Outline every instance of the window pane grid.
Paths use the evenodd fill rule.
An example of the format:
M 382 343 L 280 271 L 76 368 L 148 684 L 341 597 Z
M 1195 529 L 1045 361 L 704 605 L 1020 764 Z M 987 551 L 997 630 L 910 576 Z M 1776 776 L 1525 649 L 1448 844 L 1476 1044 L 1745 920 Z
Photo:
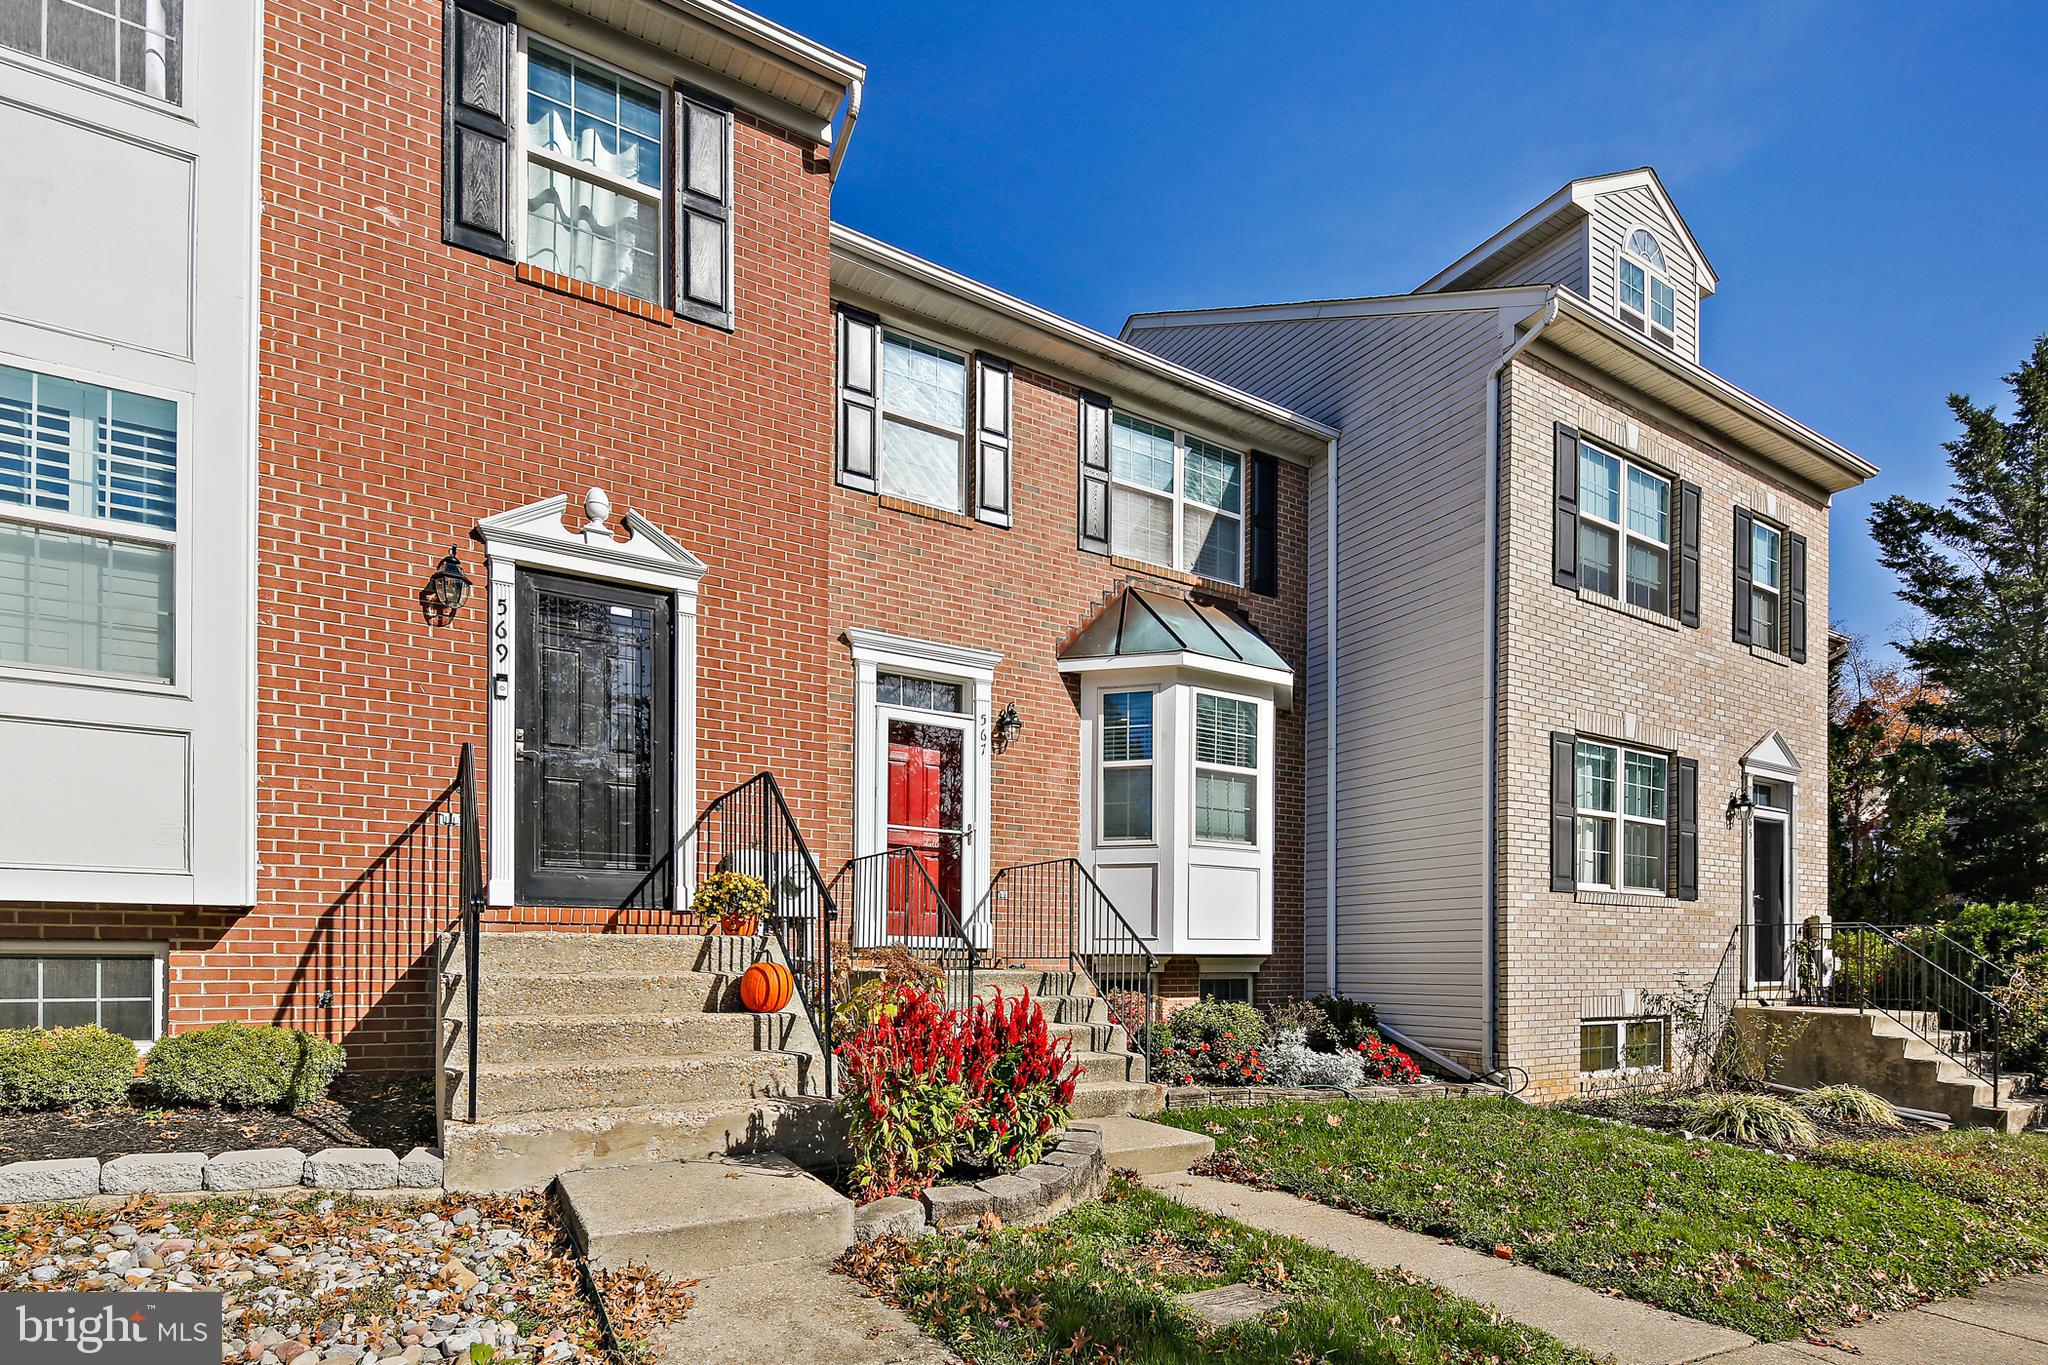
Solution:
M 1668 826 L 1668 756 L 1580 740 L 1576 749 L 1575 776 L 1576 833 L 1575 878 L 1584 887 L 1664 893 Z
M 959 684 L 890 673 L 877 674 L 877 699 L 879 703 L 957 715 L 963 711 L 964 688 Z
M 891 332 L 883 336 L 881 388 L 882 450 L 877 482 L 881 492 L 956 513 L 964 511 L 967 390 L 966 358 L 916 338 Z
M 1670 523 L 1672 511 L 1672 485 L 1668 479 L 1597 448 L 1582 444 L 1580 456 L 1579 583 L 1588 591 L 1619 598 L 1641 608 L 1665 615 L 1669 610 Z
M 151 958 L 65 956 L 13 956 L 0 958 L 0 1028 L 50 1028 L 98 1025 L 145 1043 L 155 1038 L 154 962 Z
M 1106 693 L 1103 698 L 1102 741 L 1102 840 L 1107 841 L 1141 841 L 1153 838 L 1153 694 L 1149 692 Z
M 1124 413 L 1115 413 L 1111 421 L 1110 446 L 1112 551 L 1116 554 L 1229 583 L 1242 581 L 1245 459 L 1242 454 Z
M 171 531 L 177 527 L 177 412 L 173 402 L 0 365 L 0 503 Z
M 535 43 L 526 58 L 526 108 L 523 132 L 528 200 L 523 258 L 538 268 L 654 303 L 660 301 L 663 222 L 663 97 L 659 92 L 578 57 Z
M 1108 694 L 1104 698 L 1103 742 L 1103 762 L 1112 763 L 1150 761 L 1153 756 L 1153 695 L 1148 692 Z
M 182 37 L 184 0 L 0 0 L 0 45 L 173 104 L 182 103 Z
M 1257 768 L 1257 712 L 1255 704 L 1245 700 L 1200 694 L 1197 698 L 1197 761 L 1204 764 L 1249 769 Z
M 1616 1020 L 1582 1021 L 1580 1071 L 1588 1073 L 1614 1073 L 1664 1070 L 1667 1062 L 1667 1024 L 1664 1018 L 1635 1018 Z

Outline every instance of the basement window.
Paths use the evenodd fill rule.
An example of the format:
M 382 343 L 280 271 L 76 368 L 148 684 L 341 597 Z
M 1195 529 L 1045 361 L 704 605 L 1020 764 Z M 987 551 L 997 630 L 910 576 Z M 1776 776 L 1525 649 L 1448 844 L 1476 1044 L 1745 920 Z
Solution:
M 0 1029 L 67 1028 L 96 1025 L 147 1045 L 159 1036 L 161 1013 L 161 962 L 153 953 L 97 954 L 53 951 L 0 954 Z
M 1588 1074 L 1625 1074 L 1666 1070 L 1668 1021 L 1660 1017 L 1585 1021 L 1581 1025 L 1581 1071 Z

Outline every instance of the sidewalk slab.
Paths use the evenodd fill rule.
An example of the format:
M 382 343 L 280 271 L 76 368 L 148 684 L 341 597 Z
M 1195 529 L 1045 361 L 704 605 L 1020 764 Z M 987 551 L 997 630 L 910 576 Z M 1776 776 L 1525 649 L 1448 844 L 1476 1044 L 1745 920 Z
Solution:
M 682 1322 L 658 1332 L 651 1343 L 655 1365 L 845 1365 L 853 1361 L 880 1365 L 957 1365 L 957 1358 L 890 1304 L 867 1295 L 854 1281 L 832 1272 L 829 1259 L 807 1258 L 712 1273 L 694 1288 L 695 1304 Z

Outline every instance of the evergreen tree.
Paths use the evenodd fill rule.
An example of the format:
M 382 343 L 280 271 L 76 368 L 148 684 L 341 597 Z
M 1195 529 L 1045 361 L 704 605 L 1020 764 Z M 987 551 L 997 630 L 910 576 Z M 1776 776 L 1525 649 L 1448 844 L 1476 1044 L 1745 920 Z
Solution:
M 2021 368 L 2006 377 L 2017 406 L 2011 422 L 1957 394 L 1948 400 L 1963 433 L 1946 444 L 1954 487 L 1939 506 L 1895 495 L 1876 506 L 1870 524 L 1883 561 L 1901 580 L 1900 597 L 1921 613 L 1919 628 L 1900 648 L 1931 693 L 1914 708 L 1918 719 L 1954 736 L 1933 742 L 1948 788 L 1950 875 L 1957 890 L 1973 901 L 2048 901 L 2048 434 L 2048 336 L 2042 336 Z

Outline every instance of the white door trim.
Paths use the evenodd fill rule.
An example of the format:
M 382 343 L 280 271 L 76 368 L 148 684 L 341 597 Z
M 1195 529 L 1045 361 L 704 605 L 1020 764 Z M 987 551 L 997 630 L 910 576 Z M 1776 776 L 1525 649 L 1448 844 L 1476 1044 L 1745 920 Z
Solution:
M 963 904 L 952 908 L 965 922 L 984 896 L 991 874 L 991 748 L 994 670 L 1002 657 L 998 653 L 851 627 L 844 633 L 855 665 L 854 857 L 867 856 L 885 851 L 887 810 L 884 783 L 887 761 L 885 726 L 890 715 L 943 720 L 938 714 L 880 705 L 877 695 L 877 676 L 888 671 L 962 685 L 967 709 L 958 717 L 968 728 L 966 787 L 970 837 L 966 838 L 962 866 Z
M 590 489 L 583 501 L 583 527 L 571 532 L 564 524 L 568 495 L 559 495 L 482 520 L 476 529 L 485 546 L 489 584 L 489 719 L 486 772 L 486 808 L 494 821 L 488 845 L 487 902 L 494 907 L 515 905 L 516 838 L 511 823 L 517 808 L 513 743 L 518 653 L 516 574 L 524 567 L 668 592 L 673 607 L 674 697 L 671 818 L 678 836 L 696 819 L 697 763 L 697 598 L 706 565 L 630 508 L 619 517 L 623 540 L 608 525 L 612 504 L 602 489 Z

